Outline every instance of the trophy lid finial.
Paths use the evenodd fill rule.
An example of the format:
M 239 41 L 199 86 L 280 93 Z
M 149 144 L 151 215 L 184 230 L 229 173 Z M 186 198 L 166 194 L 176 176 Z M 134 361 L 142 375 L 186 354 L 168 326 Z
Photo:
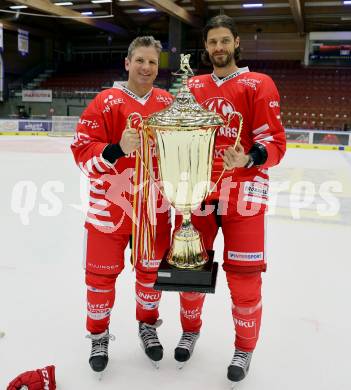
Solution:
M 187 84 L 189 76 L 194 76 L 194 73 L 191 68 L 189 63 L 190 59 L 190 54 L 181 54 L 181 60 L 180 69 L 172 75 L 177 75 L 182 77 L 182 86 L 178 92 L 172 104 L 165 109 L 150 116 L 146 121 L 147 125 L 151 127 L 176 127 L 180 130 L 185 130 L 203 126 L 208 127 L 223 125 L 224 121 L 219 115 L 211 111 L 205 110 L 201 105 L 197 103 Z
M 178 71 L 174 73 L 171 74 L 175 75 L 179 75 L 182 76 L 182 79 L 186 78 L 186 81 L 189 76 L 193 76 L 195 74 L 194 73 L 190 66 L 190 54 L 185 54 L 181 53 L 180 63 L 180 67 Z

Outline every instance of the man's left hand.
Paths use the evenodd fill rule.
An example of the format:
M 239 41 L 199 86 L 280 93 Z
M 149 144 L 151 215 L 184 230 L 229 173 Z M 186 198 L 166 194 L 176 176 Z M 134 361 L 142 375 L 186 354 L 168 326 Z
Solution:
M 235 168 L 238 168 L 243 167 L 248 163 L 249 159 L 249 155 L 245 153 L 244 149 L 240 142 L 239 142 L 235 148 L 233 147 L 235 146 L 230 146 L 224 153 L 223 159 L 224 161 L 224 168 L 227 170 L 231 170 Z

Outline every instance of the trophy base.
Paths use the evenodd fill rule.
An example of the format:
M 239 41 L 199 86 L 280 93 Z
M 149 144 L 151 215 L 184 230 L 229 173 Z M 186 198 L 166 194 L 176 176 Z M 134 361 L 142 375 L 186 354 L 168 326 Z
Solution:
M 215 293 L 216 282 L 218 270 L 218 263 L 213 261 L 214 251 L 209 250 L 207 251 L 209 258 L 208 262 L 204 266 L 199 269 L 182 269 L 171 266 L 166 260 L 166 256 L 162 261 L 158 270 L 158 277 L 154 287 L 155 290 L 172 291 L 177 291 L 211 293 Z

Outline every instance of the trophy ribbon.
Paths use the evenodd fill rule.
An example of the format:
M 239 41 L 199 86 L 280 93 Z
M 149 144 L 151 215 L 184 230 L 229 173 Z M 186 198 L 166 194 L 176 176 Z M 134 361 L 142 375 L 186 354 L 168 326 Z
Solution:
M 156 213 L 154 200 L 155 198 L 155 189 L 151 182 L 155 182 L 153 173 L 152 152 L 149 146 L 150 137 L 144 129 L 142 116 L 138 112 L 133 112 L 128 116 L 126 128 L 132 128 L 131 124 L 133 117 L 137 117 L 141 121 L 138 125 L 138 130 L 140 134 L 141 145 L 140 150 L 136 150 L 135 175 L 134 180 L 133 203 L 132 247 L 132 265 L 134 270 L 138 258 L 144 257 L 148 260 L 154 257 L 154 245 L 156 233 Z

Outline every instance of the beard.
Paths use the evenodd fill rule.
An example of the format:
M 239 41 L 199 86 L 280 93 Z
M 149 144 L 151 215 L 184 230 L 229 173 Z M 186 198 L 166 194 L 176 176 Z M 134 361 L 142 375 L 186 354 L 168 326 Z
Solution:
M 227 51 L 220 54 L 222 54 L 221 58 L 216 55 L 209 55 L 209 58 L 212 64 L 217 67 L 220 68 L 228 66 L 234 59 L 234 53 L 232 53 Z

